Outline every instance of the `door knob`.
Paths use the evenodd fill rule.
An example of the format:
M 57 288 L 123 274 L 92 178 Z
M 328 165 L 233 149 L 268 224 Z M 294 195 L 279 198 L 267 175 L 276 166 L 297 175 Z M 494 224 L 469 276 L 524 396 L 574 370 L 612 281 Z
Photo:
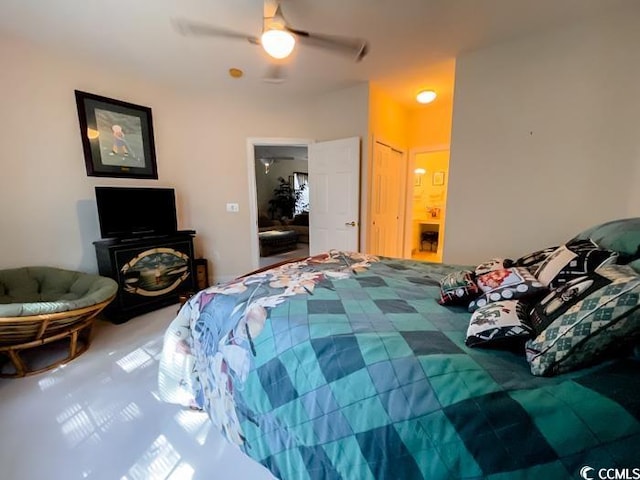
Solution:
M 346 226 L 356 226 L 356 222 L 354 221 L 350 222 L 346 222 L 345 225 Z

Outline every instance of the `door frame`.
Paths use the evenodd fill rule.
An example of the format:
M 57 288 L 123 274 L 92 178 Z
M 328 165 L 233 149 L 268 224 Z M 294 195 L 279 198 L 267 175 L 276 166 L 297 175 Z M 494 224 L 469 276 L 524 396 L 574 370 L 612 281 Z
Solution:
M 405 224 L 404 228 L 405 232 L 404 243 L 404 257 L 411 259 L 413 224 L 413 187 L 409 188 L 413 183 L 413 178 L 415 166 L 415 158 L 417 154 L 426 153 L 431 153 L 445 151 L 450 151 L 450 144 L 440 144 L 427 147 L 419 147 L 410 149 L 409 154 L 406 182 L 407 181 L 405 212 Z M 444 257 L 444 240 L 446 219 L 447 217 L 445 213 L 445 221 L 441 226 L 441 230 L 440 235 L 442 239 L 442 257 Z M 449 167 L 446 177 L 447 185 L 449 181 Z M 448 187 L 447 189 L 447 202 L 448 200 Z
M 250 243 L 250 247 L 252 266 L 252 270 L 259 269 L 259 250 L 258 227 L 257 196 L 257 186 L 255 172 L 255 146 L 302 146 L 307 147 L 316 141 L 311 139 L 295 138 L 261 137 L 252 137 L 247 139 L 247 153 L 249 202 L 249 208 L 250 234 L 253 240 Z

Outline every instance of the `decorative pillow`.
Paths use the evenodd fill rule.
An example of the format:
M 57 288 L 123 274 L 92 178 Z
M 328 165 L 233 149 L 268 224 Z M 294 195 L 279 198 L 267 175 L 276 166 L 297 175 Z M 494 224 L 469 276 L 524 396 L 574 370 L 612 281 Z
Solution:
M 632 268 L 637 272 L 640 273 L 640 259 L 639 259 L 627 264 Z
M 622 256 L 620 263 L 626 263 L 630 260 L 640 258 L 640 218 L 627 218 L 604 223 L 588 229 L 578 234 L 573 240 L 582 240 L 591 239 L 597 243 L 600 247 L 612 250 L 618 252 Z
M 590 272 L 589 274 L 572 280 L 551 291 L 549 294 L 537 303 L 531 309 L 529 321 L 533 329 L 535 335 L 542 333 L 556 318 L 565 313 L 568 309 L 593 292 L 603 287 L 612 281 L 596 272 Z
M 521 348 L 525 340 L 531 337 L 531 329 L 527 323 L 527 305 L 517 300 L 495 302 L 476 310 L 471 317 L 465 342 L 468 347 L 480 347 Z
M 599 281 L 595 275 L 605 278 L 606 284 L 596 289 L 588 287 L 578 294 L 577 301 L 567 302 L 559 299 L 560 293 L 553 298 L 549 297 L 545 298 L 543 308 L 547 309 L 550 315 L 569 302 L 569 308 L 553 318 L 552 322 L 538 335 L 526 344 L 527 359 L 534 375 L 552 375 L 588 366 L 604 358 L 609 352 L 618 351 L 640 338 L 640 275 L 627 265 L 611 265 L 599 269 L 597 274 L 588 275 Z M 568 289 L 579 288 L 581 282 L 577 281 Z M 553 301 L 557 301 L 560 306 L 554 310 Z M 533 313 L 535 317 L 537 307 L 534 307 Z
M 476 276 L 478 276 L 497 270 L 507 268 L 513 266 L 513 260 L 509 259 L 498 258 L 494 258 L 486 262 L 480 264 L 476 267 L 474 272 Z
M 535 269 L 541 263 L 559 247 L 555 246 L 539 250 L 521 257 L 515 261 L 513 266 L 524 267 L 531 269 Z
M 470 303 L 468 309 L 471 312 L 490 303 L 503 300 L 510 300 L 535 297 L 544 293 L 547 291 L 546 287 L 539 282 L 525 267 L 512 267 L 512 268 L 497 270 L 486 274 L 476 278 L 477 285 L 485 293 Z
M 573 241 L 559 247 L 541 263 L 533 275 L 543 284 L 551 288 L 555 288 L 573 279 L 584 275 L 606 265 L 616 263 L 618 256 L 617 252 L 599 248 L 597 244 L 590 240 Z
M 479 291 L 477 286 L 473 279 L 473 273 L 469 270 L 461 270 L 449 274 L 440 280 L 441 295 L 438 303 L 445 305 L 453 305 L 466 304 L 478 295 Z

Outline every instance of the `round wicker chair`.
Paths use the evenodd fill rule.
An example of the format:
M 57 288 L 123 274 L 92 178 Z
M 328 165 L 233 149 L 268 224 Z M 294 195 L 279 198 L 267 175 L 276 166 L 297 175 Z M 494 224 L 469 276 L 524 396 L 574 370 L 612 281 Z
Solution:
M 52 369 L 75 358 L 87 350 L 91 341 L 95 316 L 114 299 L 118 286 L 113 279 L 96 275 L 49 267 L 25 267 L 0 271 L 0 377 L 22 377 Z M 66 342 L 66 356 L 53 355 L 55 349 L 47 347 L 59 346 Z

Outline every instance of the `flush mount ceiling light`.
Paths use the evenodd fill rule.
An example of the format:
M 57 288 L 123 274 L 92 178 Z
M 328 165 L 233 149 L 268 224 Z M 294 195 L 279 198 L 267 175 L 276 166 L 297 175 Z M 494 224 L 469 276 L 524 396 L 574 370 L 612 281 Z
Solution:
M 417 101 L 422 104 L 427 104 L 432 102 L 437 96 L 436 92 L 435 92 L 431 90 L 423 90 L 418 93 L 416 97 Z

